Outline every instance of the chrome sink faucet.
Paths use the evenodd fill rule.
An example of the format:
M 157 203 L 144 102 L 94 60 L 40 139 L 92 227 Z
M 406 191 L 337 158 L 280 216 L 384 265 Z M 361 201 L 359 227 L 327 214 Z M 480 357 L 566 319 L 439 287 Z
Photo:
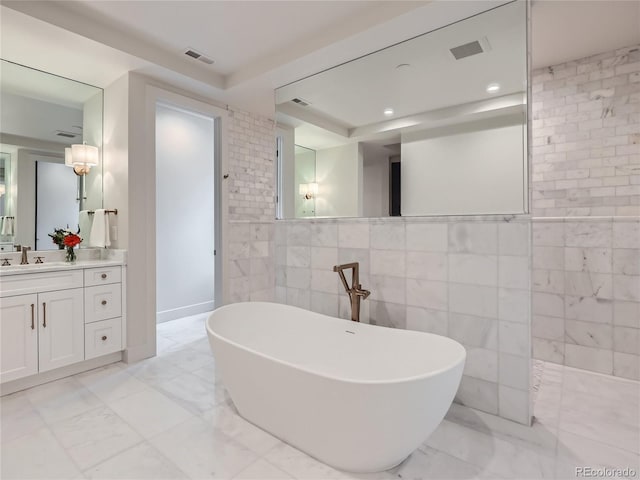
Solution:
M 22 246 L 21 249 L 21 254 L 22 252 L 20 265 L 25 265 L 29 264 L 27 256 L 27 252 L 32 249 L 30 248 L 32 247 Z
M 351 321 L 360 322 L 360 304 L 361 300 L 365 299 L 370 295 L 370 291 L 362 289 L 359 280 L 359 263 L 357 262 L 340 265 L 336 265 L 333 267 L 333 271 L 339 273 L 340 278 L 345 289 L 350 298 L 351 306 Z M 351 287 L 349 287 L 344 274 L 344 269 L 352 269 Z

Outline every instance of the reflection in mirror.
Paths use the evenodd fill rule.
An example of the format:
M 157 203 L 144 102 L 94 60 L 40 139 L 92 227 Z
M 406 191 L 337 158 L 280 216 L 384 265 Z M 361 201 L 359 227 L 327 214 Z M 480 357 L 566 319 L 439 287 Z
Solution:
M 11 251 L 12 241 L 15 223 L 14 218 L 10 213 L 12 211 L 10 198 L 12 194 L 10 178 L 11 176 L 11 153 L 7 151 L 0 151 L 0 251 Z
M 0 216 L 3 217 L 5 216 L 5 211 L 8 211 L 7 204 L 7 198 L 10 193 L 7 188 L 8 186 L 8 178 L 10 174 L 9 170 L 10 166 L 11 156 L 8 152 L 0 152 Z
M 408 215 L 518 214 L 527 212 L 526 106 L 527 90 L 526 3 L 518 0 L 282 87 L 275 91 L 279 142 L 282 146 L 279 162 L 279 211 L 282 218 L 325 217 L 378 217 Z M 302 178 L 302 172 L 314 171 L 317 194 L 307 200 L 300 194 L 299 183 L 311 181 L 312 175 Z M 314 169 L 299 158 L 301 150 L 300 145 L 315 155 Z
M 310 217 L 315 216 L 315 199 L 317 195 L 316 168 L 316 151 L 299 145 L 295 145 L 295 151 L 294 172 L 295 174 L 294 187 L 298 192 L 296 199 L 296 217 Z
M 3 153 L 3 162 L 8 165 L 6 177 L 6 192 L 0 201 L 3 209 L 2 235 L 0 239 L 4 246 L 23 245 L 39 250 L 56 249 L 48 234 L 59 228 L 79 229 L 79 211 L 102 208 L 102 147 L 103 93 L 102 89 L 3 60 L 0 75 L 0 149 Z M 12 217 L 11 228 L 6 226 L 8 217 Z M 87 240 L 89 231 L 80 233 Z M 87 241 L 82 246 L 89 246 Z

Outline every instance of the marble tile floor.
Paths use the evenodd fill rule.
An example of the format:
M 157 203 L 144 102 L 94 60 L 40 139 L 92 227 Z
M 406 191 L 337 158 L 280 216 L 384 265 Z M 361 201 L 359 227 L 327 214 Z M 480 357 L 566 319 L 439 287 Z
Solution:
M 358 475 L 334 470 L 239 418 L 216 375 L 215 365 L 204 331 L 204 314 L 158 325 L 158 356 L 135 364 L 115 364 L 0 398 L 1 428 L 1 479 L 203 479 L 207 478 L 230 479 L 503 479 L 576 478 L 575 467 L 633 467 L 638 478 L 640 446 L 640 383 L 536 361 L 534 368 L 535 423 L 529 428 L 455 404 L 429 440 L 397 468 L 377 474 Z

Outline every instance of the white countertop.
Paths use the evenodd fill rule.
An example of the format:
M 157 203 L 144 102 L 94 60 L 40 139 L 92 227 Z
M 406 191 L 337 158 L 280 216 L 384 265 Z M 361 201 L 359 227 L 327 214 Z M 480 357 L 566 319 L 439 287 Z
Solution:
M 32 263 L 25 265 L 13 265 L 0 267 L 0 276 L 16 275 L 23 274 L 67 270 L 73 270 L 89 268 L 95 268 L 111 266 L 121 266 L 125 264 L 122 259 L 98 259 L 94 260 L 78 260 L 72 263 L 61 261 L 56 261 L 46 262 L 40 264 Z
M 127 263 L 127 251 L 120 249 L 85 248 L 77 250 L 77 258 L 75 262 L 71 263 L 65 261 L 65 250 L 29 251 L 27 255 L 29 264 L 20 266 L 21 252 L 10 252 L 0 255 L 0 260 L 7 258 L 11 264 L 10 266 L 0 266 L 0 277 L 23 274 L 84 269 L 114 266 L 125 266 Z M 43 263 L 35 263 L 37 255 L 43 259 Z

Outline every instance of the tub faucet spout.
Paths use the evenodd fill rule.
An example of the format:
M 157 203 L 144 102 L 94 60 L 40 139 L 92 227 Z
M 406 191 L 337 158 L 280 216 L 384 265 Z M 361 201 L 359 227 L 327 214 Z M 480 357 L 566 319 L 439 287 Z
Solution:
M 345 289 L 350 299 L 352 315 L 351 316 L 352 321 L 359 322 L 360 320 L 360 302 L 365 299 L 370 295 L 370 291 L 361 288 L 359 280 L 359 263 L 357 262 L 340 265 L 336 265 L 333 267 L 333 271 L 338 273 Z M 352 269 L 351 281 L 352 285 L 350 287 L 344 275 L 344 269 Z

